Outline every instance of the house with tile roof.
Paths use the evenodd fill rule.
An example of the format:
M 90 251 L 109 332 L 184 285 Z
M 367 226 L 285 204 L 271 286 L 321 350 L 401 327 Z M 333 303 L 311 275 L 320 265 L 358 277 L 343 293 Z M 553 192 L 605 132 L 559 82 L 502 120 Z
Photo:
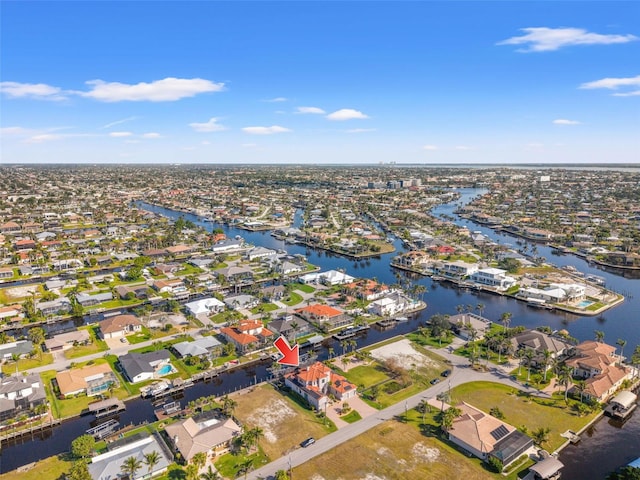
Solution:
M 185 461 L 190 462 L 194 455 L 201 453 L 213 456 L 223 455 L 229 451 L 235 438 L 242 433 L 242 429 L 232 418 L 220 418 L 211 414 L 210 411 L 195 417 L 190 417 L 168 425 L 165 430 L 173 445 L 173 448 L 181 454 Z
M 455 418 L 451 427 L 448 432 L 449 440 L 480 459 L 487 460 L 491 457 L 498 458 L 505 466 L 517 459 L 525 452 L 533 446 L 533 440 L 512 426 L 464 402 L 456 407 L 462 411 L 461 415 Z
M 616 347 L 598 341 L 585 341 L 575 347 L 575 355 L 566 361 L 567 365 L 573 369 L 573 376 L 585 379 L 585 390 L 582 395 L 600 402 L 604 402 L 620 388 L 625 379 L 631 378 L 632 374 L 631 370 L 617 364 L 621 358 L 615 354 Z
M 285 375 L 285 385 L 302 397 L 312 406 L 317 410 L 324 410 L 328 404 L 330 400 L 329 396 L 332 395 L 340 401 L 347 400 L 353 398 L 357 395 L 357 387 L 342 376 L 335 373 L 328 367 L 321 362 L 317 362 L 298 371 Z
M 136 316 L 128 314 L 126 315 L 118 315 L 104 319 L 98 323 L 101 333 L 105 339 L 122 337 L 135 332 L 140 332 L 142 329 L 142 323 Z
M 46 405 L 47 400 L 43 383 L 39 374 L 32 374 L 13 376 L 4 376 L 0 378 L 0 421 L 4 421 L 8 419 L 13 418 L 20 414 L 29 412 L 39 405 Z
M 61 394 L 66 397 L 84 393 L 88 396 L 93 396 L 98 395 L 108 390 L 110 386 L 118 386 L 118 381 L 109 364 L 99 364 L 89 365 L 81 368 L 65 370 L 57 373 L 55 378 Z
M 319 304 L 312 304 L 295 310 L 295 314 L 307 321 L 321 327 L 325 327 L 330 329 L 345 325 L 351 322 L 351 318 L 342 311 L 329 305 Z
M 264 347 L 271 340 L 274 335 L 270 330 L 266 329 L 261 321 L 247 320 L 246 319 L 241 321 L 236 325 L 222 328 L 220 331 L 226 340 L 234 344 L 239 353 L 244 353 Z

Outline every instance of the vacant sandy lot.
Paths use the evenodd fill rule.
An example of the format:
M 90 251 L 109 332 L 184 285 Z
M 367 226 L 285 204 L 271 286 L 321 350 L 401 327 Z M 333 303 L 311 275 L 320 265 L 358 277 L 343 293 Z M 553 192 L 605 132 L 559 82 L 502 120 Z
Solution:
M 407 370 L 423 367 L 432 367 L 437 368 L 439 365 L 431 359 L 414 349 L 409 339 L 402 339 L 402 340 L 380 347 L 371 351 L 372 356 L 377 360 L 381 361 L 393 358 L 401 364 Z
M 24 298 L 28 297 L 34 293 L 38 292 L 38 285 L 29 285 L 27 286 L 23 286 L 8 288 L 4 290 L 5 293 L 8 299 L 17 299 Z

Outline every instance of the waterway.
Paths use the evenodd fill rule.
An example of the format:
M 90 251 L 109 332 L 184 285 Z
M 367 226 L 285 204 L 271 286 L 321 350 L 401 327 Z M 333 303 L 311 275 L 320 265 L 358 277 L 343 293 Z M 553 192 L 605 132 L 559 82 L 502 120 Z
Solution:
M 356 339 L 360 348 L 392 336 L 409 332 L 436 313 L 455 314 L 457 305 L 485 305 L 483 315 L 497 321 L 504 312 L 512 313 L 512 326 L 522 325 L 528 328 L 547 325 L 554 329 L 567 328 L 572 336 L 580 340 L 593 339 L 595 330 L 605 331 L 605 340 L 612 344 L 620 337 L 628 341 L 625 352 L 631 352 L 640 341 L 640 330 L 637 323 L 638 299 L 640 295 L 640 282 L 594 268 L 582 259 L 570 255 L 556 256 L 549 247 L 537 244 L 538 254 L 559 266 L 571 265 L 580 271 L 605 277 L 608 287 L 632 295 L 624 303 L 598 317 L 582 317 L 572 314 L 533 309 L 518 301 L 489 293 L 461 290 L 449 285 L 434 282 L 429 278 L 398 271 L 388 265 L 392 257 L 405 250 L 400 241 L 394 240 L 396 252 L 360 260 L 352 259 L 299 245 L 288 244 L 271 236 L 269 232 L 252 232 L 225 225 L 211 224 L 194 215 L 169 210 L 140 202 L 138 206 L 174 219 L 182 217 L 208 229 L 222 228 L 229 237 L 240 235 L 250 243 L 306 256 L 309 262 L 325 270 L 341 268 L 352 276 L 374 278 L 389 284 L 397 282 L 396 275 L 404 275 L 428 288 L 425 297 L 428 307 L 405 323 L 397 324 L 395 328 L 385 331 L 371 330 Z M 565 464 L 564 479 L 589 479 L 604 478 L 606 473 L 640 455 L 640 415 L 636 414 L 621 428 L 609 425 L 606 419 L 596 423 L 591 436 L 586 435 L 581 445 L 565 449 L 560 458 Z M 3 446 L 0 458 L 0 472 L 6 472 L 25 464 L 68 450 L 71 441 L 90 427 L 93 415 L 69 420 L 43 436 Z M 250 385 L 267 377 L 269 362 L 222 374 L 210 383 L 199 383 L 185 391 L 182 405 L 203 395 L 221 395 Z M 459 200 L 436 208 L 431 212 L 438 216 L 446 215 L 458 224 L 483 233 L 496 242 L 517 247 L 517 237 L 499 233 L 461 218 L 454 213 L 457 208 L 485 191 L 478 189 L 461 189 Z M 120 417 L 121 425 L 134 424 L 153 420 L 153 407 L 148 400 L 137 399 L 127 403 L 127 409 Z M 327 358 L 327 348 L 332 347 L 336 353 L 342 352 L 338 343 L 329 340 L 319 352 L 319 360 Z M 616 454 L 607 454 L 601 443 L 608 445 Z M 301 219 L 298 213 L 296 223 Z

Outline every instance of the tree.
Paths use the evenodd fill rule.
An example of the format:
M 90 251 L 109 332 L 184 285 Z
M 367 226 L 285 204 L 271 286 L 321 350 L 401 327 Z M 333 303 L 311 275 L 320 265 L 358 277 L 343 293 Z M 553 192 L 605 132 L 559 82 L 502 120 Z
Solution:
M 559 368 L 558 375 L 558 384 L 559 384 L 565 387 L 564 395 L 565 403 L 569 402 L 567 397 L 570 384 L 571 386 L 572 376 L 572 368 L 565 364 L 561 364 Z
M 476 306 L 476 308 L 478 312 L 479 316 L 483 317 L 482 316 L 485 308 L 485 305 L 482 303 L 478 303 Z
M 81 460 L 82 461 L 76 461 L 72 464 L 68 474 L 65 476 L 69 480 L 92 480 L 92 476 L 89 472 L 88 467 L 86 462 Z
M 552 355 L 551 350 L 550 352 L 547 348 L 543 351 L 544 365 L 544 380 L 546 383 L 549 362 Z
M 237 402 L 231 398 L 227 395 L 225 395 L 222 399 L 223 406 L 222 409 L 223 413 L 228 417 L 233 415 L 233 412 L 237 405 Z
M 580 379 L 582 380 L 576 380 L 574 384 L 576 390 L 579 392 L 580 396 L 580 402 L 583 402 L 583 397 L 584 393 L 586 390 L 586 384 L 585 380 Z
M 32 327 L 28 332 L 28 337 L 31 342 L 36 346 L 40 345 L 44 342 L 45 338 L 45 332 L 43 328 L 39 327 Z
M 512 314 L 511 312 L 504 312 L 501 316 L 501 322 L 504 328 L 504 332 L 506 332 L 509 327 L 511 322 Z
M 96 442 L 93 436 L 88 434 L 84 434 L 72 441 L 71 446 L 71 451 L 74 456 L 81 458 L 85 458 L 89 456 L 95 448 Z
M 147 472 L 150 476 L 152 472 L 154 467 L 159 463 L 160 459 L 160 457 L 157 451 L 154 450 L 150 452 L 145 454 L 144 455 L 144 462 L 146 466 L 147 464 Z
M 532 437 L 535 444 L 539 446 L 543 446 L 541 445 L 549 440 L 550 427 L 541 427 L 531 433 L 531 437 Z
M 221 477 L 222 478 L 218 472 L 213 470 L 211 466 L 212 465 L 209 465 L 207 471 L 200 473 L 200 477 L 199 475 L 200 480 L 221 480 Z
M 198 480 L 199 476 L 198 474 L 198 470 L 197 466 L 193 464 L 188 464 L 185 470 L 186 476 L 186 480 Z
M 598 343 L 602 343 L 605 335 L 603 331 L 597 330 L 594 331 L 594 332 L 596 340 Z
M 121 471 L 131 480 L 135 477 L 135 473 L 142 468 L 142 462 L 135 457 L 131 456 L 126 458 L 120 467 Z
M 606 480 L 640 480 L 640 468 L 635 468 L 630 466 L 626 466 L 614 472 L 610 473 L 606 478 Z
M 462 411 L 456 407 L 450 407 L 440 414 L 441 426 L 444 432 L 448 432 L 451 428 L 455 419 L 456 418 L 461 415 Z
M 616 343 L 617 345 L 621 347 L 620 358 L 620 364 L 623 362 L 624 358 L 623 351 L 624 353 L 624 347 L 626 346 L 627 342 L 626 340 L 622 339 L 618 339 Z
M 244 474 L 244 476 L 245 480 L 247 476 L 249 471 L 253 468 L 253 462 L 251 458 L 247 458 L 240 462 L 237 466 L 239 476 L 240 474 Z
M 534 351 L 531 349 L 526 349 L 524 353 L 524 357 L 526 361 L 527 365 L 527 382 L 529 382 L 530 381 L 530 377 L 531 367 L 533 363 L 533 359 L 535 355 Z
M 289 476 L 286 472 L 285 470 L 279 470 L 275 472 L 274 480 L 289 480 Z
M 639 345 L 637 346 L 636 346 L 633 353 L 631 357 L 631 362 L 632 364 L 635 368 L 636 372 L 636 376 L 640 376 L 639 368 L 640 370 L 640 345 Z

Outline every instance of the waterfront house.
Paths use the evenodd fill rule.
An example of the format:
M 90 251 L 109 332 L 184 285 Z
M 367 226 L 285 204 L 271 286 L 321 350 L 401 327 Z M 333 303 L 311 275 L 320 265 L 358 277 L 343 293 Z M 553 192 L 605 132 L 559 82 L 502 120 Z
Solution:
M 264 300 L 269 302 L 274 301 L 279 301 L 283 298 L 286 293 L 286 287 L 282 285 L 275 285 L 271 286 L 265 287 L 260 290 L 261 295 Z
M 181 279 L 175 278 L 176 279 L 159 280 L 153 281 L 153 288 L 159 293 L 168 293 L 174 295 L 178 295 L 188 291 L 185 285 Z
M 211 411 L 178 421 L 167 426 L 165 430 L 173 445 L 174 449 L 180 453 L 185 461 L 189 462 L 198 453 L 204 453 L 212 457 L 222 455 L 229 452 L 235 438 L 241 434 L 242 429 L 232 418 L 220 418 L 218 412 Z
M 108 452 L 92 457 L 88 469 L 92 480 L 113 480 L 122 478 L 122 466 L 126 459 L 132 457 L 143 466 L 129 480 L 147 479 L 155 477 L 165 472 L 173 461 L 173 456 L 169 448 L 158 434 L 153 434 L 144 438 L 132 437 L 108 445 Z M 150 472 L 144 463 L 145 456 L 156 451 L 159 459 Z
M 115 287 L 115 291 L 121 299 L 127 299 L 131 298 L 144 299 L 148 297 L 148 287 L 145 283 L 140 285 L 120 285 Z
M 45 340 L 45 344 L 46 350 L 51 352 L 68 350 L 69 349 L 76 345 L 84 345 L 90 343 L 90 335 L 88 330 L 84 329 L 80 329 L 69 332 L 56 335 L 53 337 Z
M 113 296 L 111 292 L 105 292 L 101 293 L 95 294 L 80 293 L 76 295 L 76 299 L 83 307 L 87 307 L 94 306 L 107 301 L 112 300 Z
M 40 405 L 46 405 L 47 401 L 45 391 L 40 375 L 31 373 L 26 375 L 21 374 L 13 376 L 0 376 L 0 422 L 14 418 L 19 415 L 31 411 Z
M 335 373 L 328 367 L 321 362 L 317 362 L 298 371 L 285 375 L 285 385 L 301 396 L 314 408 L 320 411 L 324 410 L 329 402 L 330 394 L 340 401 L 347 400 L 353 398 L 357 395 L 357 387 L 348 381 L 342 376 Z
M 221 276 L 223 280 L 230 284 L 236 284 L 249 283 L 253 282 L 254 274 L 253 270 L 249 268 L 234 266 L 216 270 L 214 272 L 217 276 Z
M 95 396 L 104 393 L 112 386 L 118 386 L 118 381 L 109 364 L 105 363 L 102 364 L 88 365 L 82 368 L 74 368 L 62 371 L 57 373 L 55 378 L 60 392 L 64 397 L 82 394 L 89 396 Z
M 448 320 L 454 333 L 461 338 L 467 341 L 471 341 L 471 335 L 472 331 L 475 332 L 475 340 L 482 340 L 490 328 L 491 324 L 490 320 L 472 313 L 463 313 L 454 315 L 448 317 Z
M 477 264 L 465 262 L 461 260 L 459 260 L 452 262 L 443 262 L 439 264 L 434 264 L 434 270 L 438 273 L 448 278 L 461 279 L 475 273 L 479 270 L 479 266 Z
M 277 252 L 274 250 L 258 246 L 260 247 L 255 247 L 246 252 L 245 257 L 247 260 L 252 261 L 264 258 L 273 257 L 277 256 Z
M 505 467 L 517 459 L 533 446 L 533 440 L 512 426 L 464 402 L 457 406 L 463 413 L 453 420 L 453 424 L 448 433 L 449 440 L 480 459 L 487 461 L 491 456 L 500 460 Z
M 18 320 L 24 317 L 22 310 L 22 305 L 18 304 L 11 305 L 5 306 L 0 307 L 0 321 L 4 320 L 5 321 L 11 321 Z
M 328 305 L 320 304 L 312 304 L 295 310 L 296 314 L 305 320 L 314 324 L 331 329 L 351 323 L 351 318 L 342 311 Z
M 246 320 L 242 320 L 236 325 L 222 328 L 220 331 L 226 340 L 234 345 L 239 353 L 245 353 L 266 346 L 273 336 L 273 332 L 265 328 L 261 321 Z
M 238 310 L 243 309 L 250 309 L 256 307 L 260 303 L 259 299 L 251 295 L 245 294 L 240 295 L 232 296 L 224 298 L 224 304 L 230 309 Z
M 343 272 L 335 270 L 330 270 L 325 272 L 315 272 L 304 275 L 299 278 L 300 282 L 308 284 L 312 284 L 313 283 L 318 284 L 320 283 L 331 286 L 336 285 L 341 285 L 353 282 L 355 278 Z
M 122 337 L 132 333 L 139 332 L 142 330 L 142 324 L 138 318 L 133 315 L 128 314 L 126 315 L 118 315 L 106 318 L 98 323 L 102 336 L 106 339 Z
M 225 304 L 216 298 L 210 297 L 206 298 L 184 304 L 189 313 L 196 317 L 200 315 L 204 315 L 206 316 L 218 313 L 224 311 L 225 307 Z
M 565 363 L 572 368 L 574 377 L 579 377 L 585 380 L 585 390 L 582 395 L 600 402 L 604 402 L 619 389 L 624 381 L 632 376 L 631 370 L 617 364 L 621 359 L 615 354 L 616 347 L 597 341 L 585 341 L 575 347 L 575 354 Z
M 0 360 L 6 361 L 11 359 L 15 356 L 22 358 L 28 355 L 33 351 L 34 347 L 33 343 L 28 340 L 19 340 L 13 342 L 2 344 L 0 346 Z
M 201 358 L 219 354 L 222 348 L 222 344 L 214 336 L 204 336 L 192 341 L 186 341 L 177 343 L 172 346 L 178 357 L 183 358 L 192 356 Z
M 299 317 L 291 315 L 286 315 L 282 317 L 272 321 L 269 324 L 269 329 L 278 334 L 282 335 L 291 340 L 301 337 L 313 332 L 313 327 L 305 320 Z
M 0 279 L 6 279 L 13 278 L 14 274 L 14 271 L 12 267 L 2 267 L 4 268 L 0 268 Z
M 470 276 L 469 280 L 474 283 L 485 286 L 493 287 L 500 291 L 508 290 L 510 288 L 516 285 L 516 279 L 510 276 L 508 276 L 506 270 L 495 268 L 483 268 L 474 273 Z
M 36 303 L 36 309 L 41 311 L 44 316 L 57 315 L 62 315 L 71 312 L 71 303 L 69 299 L 65 297 L 61 297 L 50 301 L 40 301 Z
M 545 356 L 544 352 L 548 351 L 550 355 L 550 359 L 555 359 L 567 354 L 573 349 L 573 345 L 560 337 L 551 335 L 537 330 L 529 330 L 516 335 L 510 339 L 511 348 L 514 352 L 530 350 L 534 352 L 533 362 L 540 368 L 550 368 L 551 364 L 549 361 L 545 366 Z
M 388 286 L 369 279 L 363 279 L 346 284 L 343 287 L 346 293 L 357 297 L 367 301 L 371 301 L 379 299 L 390 293 L 390 290 Z
M 244 244 L 244 240 L 240 239 L 226 239 L 216 243 L 211 247 L 211 251 L 218 254 L 229 253 L 238 251 L 243 249 Z
M 166 375 L 173 372 L 174 370 L 170 363 L 170 353 L 165 349 L 144 353 L 139 353 L 131 352 L 121 356 L 118 359 L 123 371 L 131 383 L 137 383 Z

